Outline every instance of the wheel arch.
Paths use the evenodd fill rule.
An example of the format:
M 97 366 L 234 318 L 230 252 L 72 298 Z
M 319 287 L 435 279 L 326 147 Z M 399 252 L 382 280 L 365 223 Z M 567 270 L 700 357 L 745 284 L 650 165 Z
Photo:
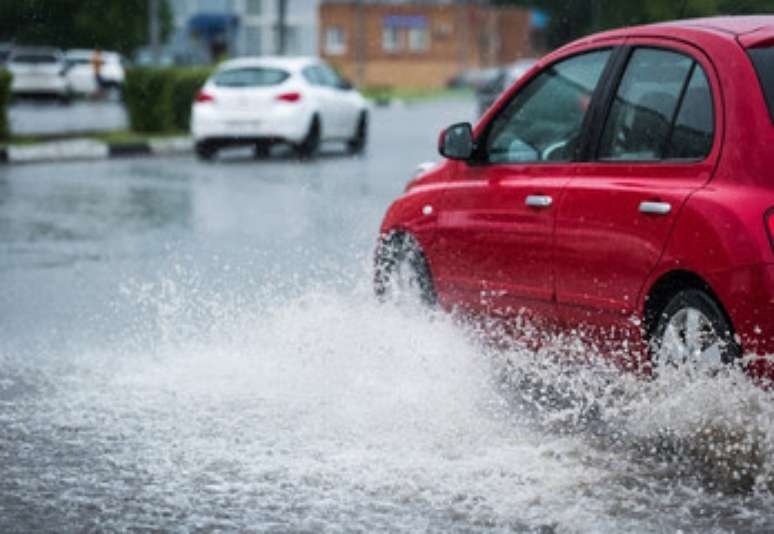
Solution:
M 669 302 L 678 292 L 687 289 L 697 289 L 705 292 L 713 299 L 723 314 L 725 318 L 735 331 L 732 320 L 717 293 L 705 279 L 693 271 L 682 269 L 674 269 L 662 273 L 649 287 L 644 297 L 642 306 L 643 330 L 645 338 L 649 340 L 658 322 L 658 318 Z

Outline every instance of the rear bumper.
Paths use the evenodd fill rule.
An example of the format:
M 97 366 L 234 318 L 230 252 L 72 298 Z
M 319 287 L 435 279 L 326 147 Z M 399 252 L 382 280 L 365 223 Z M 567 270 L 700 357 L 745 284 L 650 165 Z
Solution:
M 51 76 L 52 77 L 44 77 L 20 75 L 13 78 L 11 88 L 11 92 L 15 94 L 48 94 L 67 95 L 70 89 L 68 82 L 63 78 Z
M 753 374 L 774 380 L 774 264 L 762 264 L 738 268 L 714 274 L 708 277 L 710 284 L 719 296 L 730 318 L 743 350 L 750 359 L 750 369 Z
M 246 112 L 238 115 L 230 114 L 226 115 L 212 106 L 206 104 L 194 104 L 192 111 L 191 128 L 192 135 L 196 141 L 215 139 L 237 141 L 243 139 L 281 140 L 293 143 L 301 142 L 307 134 L 311 120 L 311 113 L 302 107 L 291 104 L 284 106 L 278 106 L 270 113 L 254 113 Z

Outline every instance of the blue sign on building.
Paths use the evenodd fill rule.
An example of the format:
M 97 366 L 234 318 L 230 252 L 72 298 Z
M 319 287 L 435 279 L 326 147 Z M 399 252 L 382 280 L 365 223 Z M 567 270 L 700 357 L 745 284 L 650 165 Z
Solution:
M 427 16 L 389 15 L 388 15 L 383 18 L 383 23 L 384 27 L 401 28 L 427 28 Z

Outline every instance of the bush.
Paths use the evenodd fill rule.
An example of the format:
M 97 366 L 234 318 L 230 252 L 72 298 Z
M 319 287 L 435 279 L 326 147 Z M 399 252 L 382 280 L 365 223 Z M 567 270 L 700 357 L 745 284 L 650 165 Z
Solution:
M 168 69 L 148 68 L 142 67 L 129 69 L 126 73 L 123 93 L 131 130 L 139 132 L 162 132 L 172 128 L 172 124 L 170 104 L 172 87 L 172 79 Z
M 171 98 L 172 123 L 174 128 L 187 131 L 190 126 L 190 116 L 192 103 L 196 95 L 213 71 L 209 68 L 200 67 L 198 68 L 192 67 L 183 69 L 174 69 L 174 77 Z
M 11 86 L 12 76 L 8 71 L 0 70 L 0 139 L 8 139 L 10 136 L 10 132 L 7 111 L 11 96 Z
M 124 99 L 129 117 L 130 127 L 133 131 L 149 133 L 189 129 L 191 105 L 196 94 L 211 72 L 209 68 L 152 68 L 142 67 L 127 70 L 124 88 Z

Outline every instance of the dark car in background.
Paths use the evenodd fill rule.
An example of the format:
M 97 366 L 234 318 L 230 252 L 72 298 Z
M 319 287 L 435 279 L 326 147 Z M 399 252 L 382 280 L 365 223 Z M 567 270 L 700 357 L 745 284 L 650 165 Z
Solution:
M 4 68 L 9 57 L 13 49 L 12 44 L 8 43 L 0 43 L 0 67 Z
M 510 87 L 526 73 L 538 60 L 530 58 L 520 60 L 504 66 L 488 82 L 477 88 L 476 93 L 476 98 L 479 116 L 483 115 L 486 111 L 497 99 L 504 91 Z

